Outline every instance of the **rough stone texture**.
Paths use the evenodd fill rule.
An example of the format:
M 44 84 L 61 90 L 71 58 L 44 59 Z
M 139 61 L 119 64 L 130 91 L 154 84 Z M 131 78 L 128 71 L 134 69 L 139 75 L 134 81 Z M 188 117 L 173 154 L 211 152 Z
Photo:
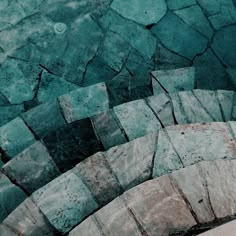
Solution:
M 105 235 L 110 236 L 120 236 L 118 235 L 127 236 L 133 235 L 136 236 L 140 236 L 142 235 L 132 216 L 126 207 L 122 199 L 118 198 L 117 198 L 106 206 L 96 213 L 95 212 L 95 217 L 97 221 Z
M 108 148 L 113 147 L 124 143 L 127 141 L 124 134 L 121 130 L 118 123 L 115 119 L 114 115 L 112 111 L 106 111 L 108 112 L 103 112 L 91 118 L 94 127 L 97 134 L 101 140 L 102 143 L 105 149 L 110 149 Z
M 18 235 L 31 236 L 41 236 L 43 235 L 48 236 L 52 236 L 54 235 L 52 227 L 49 226 L 48 223 L 43 215 L 39 210 L 37 206 L 34 204 L 30 198 L 27 198 L 15 211 L 6 218 L 0 226 L 0 234 L 3 236 L 14 236 Z
M 156 135 L 150 135 L 143 137 L 126 144 L 112 148 L 105 153 L 107 159 L 111 167 L 118 179 L 123 189 L 127 190 L 128 189 L 148 179 L 151 175 L 152 162 L 156 148 Z M 145 143 L 145 145 L 141 144 Z
M 3 166 L 3 170 L 6 175 L 19 186 L 25 190 L 29 193 L 31 193 L 43 186 L 53 179 L 60 175 L 60 172 L 51 158 L 47 150 L 44 145 L 40 142 L 36 142 L 36 143 L 32 145 L 17 156 L 5 165 Z
M 63 117 L 61 113 L 59 105 L 56 100 L 55 101 L 46 103 L 36 107 L 23 114 L 22 116 L 25 121 L 28 125 L 34 132 L 39 138 L 43 138 L 46 134 L 51 132 L 65 125 L 65 122 Z
M 65 117 L 68 123 L 91 116 L 109 109 L 108 95 L 107 94 L 106 87 L 104 83 L 102 83 L 97 85 L 88 87 L 86 88 L 81 88 L 66 95 L 60 97 L 59 100 L 65 115 Z
M 167 8 L 165 0 L 156 0 L 158 1 L 152 0 L 141 1 L 135 0 L 130 0 L 129 2 L 122 0 L 114 0 L 111 5 L 111 8 L 116 11 L 124 17 L 132 20 L 137 22 L 141 24 L 148 25 L 156 23 L 164 16 L 167 10 Z
M 226 224 L 224 224 L 221 226 L 216 227 L 216 228 L 201 234 L 198 235 L 201 236 L 223 236 L 221 235 L 234 236 L 236 233 L 236 221 L 234 220 Z
M 62 175 L 43 187 L 32 194 L 32 199 L 40 209 L 54 227 L 59 231 L 63 233 L 67 232 L 74 226 L 84 219 L 87 215 L 98 207 L 98 206 L 90 192 L 86 186 L 81 179 L 71 172 Z
M 178 192 L 173 186 L 168 176 L 164 176 L 158 179 L 149 181 L 136 187 L 129 191 L 124 194 L 124 198 L 127 200 L 127 205 L 134 215 L 137 220 L 141 225 L 147 235 L 153 236 L 157 236 L 161 235 L 166 236 L 179 233 L 183 231 L 186 231 L 196 224 L 196 223 L 187 206 Z
M 15 185 L 10 182 L 10 181 L 4 174 L 0 173 L 0 221 L 1 221 L 10 213 L 27 197 L 25 193 L 19 188 Z
M 35 142 L 34 136 L 33 135 L 25 124 L 20 118 L 16 118 L 10 122 L 0 128 L 0 146 L 3 151 L 10 157 L 12 158 L 13 157 Z
M 120 186 L 108 163 L 106 159 L 102 153 L 98 153 L 94 155 L 85 160 L 79 164 L 78 164 L 74 170 L 74 172 L 79 174 L 93 193 L 93 194 L 100 204 L 103 205 L 109 202 L 115 198 L 117 196 L 118 196 L 121 191 Z
M 154 114 L 151 110 L 143 100 L 139 100 L 131 103 L 121 105 L 114 108 L 114 111 L 126 133 L 129 139 L 132 140 L 138 137 L 142 136 L 151 132 L 156 132 L 160 128 L 160 124 Z
M 160 70 L 152 72 L 152 75 L 158 83 L 155 83 L 153 87 L 154 92 L 154 96 L 155 95 L 165 92 L 171 93 L 185 90 L 189 91 L 194 89 L 195 77 L 195 70 L 192 66 L 188 68 L 183 68 L 171 70 Z

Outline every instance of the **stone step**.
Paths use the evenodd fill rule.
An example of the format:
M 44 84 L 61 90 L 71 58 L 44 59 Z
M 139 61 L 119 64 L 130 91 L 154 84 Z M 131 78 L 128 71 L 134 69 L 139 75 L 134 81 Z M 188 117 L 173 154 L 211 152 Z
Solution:
M 27 162 L 14 166 L 11 162 L 3 167 L 3 172 L 13 180 L 14 179 L 18 186 L 26 190 L 30 193 L 36 190 L 31 197 L 38 205 L 47 218 L 55 223 L 55 227 L 60 231 L 58 224 L 63 221 L 64 217 L 69 217 L 68 222 L 81 222 L 86 217 L 91 214 L 94 210 L 102 207 L 127 190 L 150 179 L 171 173 L 176 170 L 184 168 L 203 161 L 209 161 L 226 159 L 229 160 L 236 158 L 236 144 L 235 140 L 236 130 L 236 126 L 235 122 L 224 123 L 216 122 L 218 123 L 196 124 L 171 126 L 161 131 L 157 135 L 153 134 L 142 137 L 128 143 L 112 148 L 105 152 L 100 152 L 88 158 L 80 163 L 74 168 L 56 178 L 47 184 L 54 175 L 59 174 L 55 167 L 51 164 L 43 163 L 36 174 L 31 162 L 28 165 L 31 169 L 25 167 Z M 86 201 L 77 202 L 77 208 L 71 207 L 74 200 L 69 197 L 73 195 Z M 85 189 L 83 193 L 73 187 L 77 183 L 80 189 Z M 82 213 L 74 218 L 77 210 Z M 71 223 L 72 225 L 68 228 L 75 226 Z M 59 210 L 61 213 L 57 214 Z M 58 207 L 64 205 L 64 207 Z

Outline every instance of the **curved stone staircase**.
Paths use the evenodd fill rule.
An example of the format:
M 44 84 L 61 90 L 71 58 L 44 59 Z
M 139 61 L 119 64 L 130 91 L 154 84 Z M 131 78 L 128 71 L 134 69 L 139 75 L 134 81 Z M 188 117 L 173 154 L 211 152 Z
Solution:
M 236 84 L 235 61 L 236 10 L 234 0 L 215 1 L 191 0 L 187 1 L 171 0 L 144 1 L 100 0 L 95 1 L 49 0 L 26 1 L 20 0 L 1 0 L 0 5 L 0 205 L 0 236 L 43 236 L 48 235 L 95 236 L 126 235 L 159 236 L 222 235 L 234 230 L 234 222 L 218 227 L 235 218 L 235 165 L 236 111 L 235 88 Z M 214 231 L 204 232 L 215 227 Z

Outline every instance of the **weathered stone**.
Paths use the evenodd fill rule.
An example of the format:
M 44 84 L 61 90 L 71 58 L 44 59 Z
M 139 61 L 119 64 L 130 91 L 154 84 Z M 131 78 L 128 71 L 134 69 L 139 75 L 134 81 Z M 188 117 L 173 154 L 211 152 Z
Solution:
M 201 90 L 200 90 L 196 89 L 198 90 L 193 90 L 193 93 L 194 95 L 200 103 L 213 118 L 216 121 L 223 121 L 222 113 L 221 112 L 220 105 L 216 96 L 216 95 L 215 91 Z
M 184 167 L 182 161 L 176 152 L 167 135 L 168 135 L 164 130 L 160 130 L 162 131 L 159 131 L 158 140 L 154 161 L 153 170 L 153 177 L 157 177 L 170 173 L 175 170 L 180 169 Z
M 67 233 L 71 228 L 79 223 L 87 216 L 98 207 L 98 206 L 93 197 L 88 189 L 84 184 L 81 179 L 71 172 L 66 172 L 68 173 L 62 175 L 43 187 L 32 194 L 32 199 L 40 209 L 50 222 L 59 232 L 63 233 Z
M 113 147 L 124 143 L 127 141 L 124 134 L 123 133 L 120 128 L 117 121 L 114 118 L 114 114 L 113 116 L 112 111 L 108 111 L 99 114 L 91 118 L 94 127 L 97 134 L 101 140 L 102 143 L 105 149 L 110 149 L 108 148 Z
M 151 110 L 142 99 L 137 101 L 134 101 L 126 104 L 120 105 L 114 108 L 114 111 L 119 120 L 127 135 L 130 140 L 143 136 L 149 133 L 156 133 L 160 128 L 160 124 L 154 114 Z
M 231 91 L 218 90 L 217 93 L 217 97 L 219 101 L 220 106 L 222 111 L 222 116 L 223 114 L 224 121 L 230 121 L 232 118 L 233 103 L 234 99 L 234 93 L 235 92 Z
M 103 235 L 94 216 L 92 215 L 84 221 L 71 231 L 70 230 L 69 236 L 78 236 L 79 234 L 85 236 L 95 236 L 93 235 L 99 236 L 103 236 Z
M 81 88 L 66 95 L 59 97 L 60 104 L 62 108 L 65 115 L 65 117 L 68 123 L 74 122 L 74 121 L 78 120 L 95 115 L 96 114 L 105 111 L 109 109 L 109 104 L 107 92 L 106 87 L 104 83 L 100 83 L 100 84 L 95 85 L 84 88 Z
M 212 47 L 213 49 L 220 58 L 224 64 L 228 66 L 228 67 L 235 68 L 236 66 L 236 56 L 234 52 L 236 51 L 236 43 L 233 36 L 232 35 L 236 34 L 236 27 L 235 25 L 231 25 L 223 28 L 218 31 L 217 32 L 213 40 Z
M 175 122 L 174 121 L 172 107 L 171 102 L 167 95 L 163 93 L 164 94 L 160 94 L 157 96 L 148 97 L 147 100 L 148 103 L 151 107 L 155 113 L 161 121 L 164 126 L 174 125 Z
M 131 236 L 129 235 L 136 236 L 140 236 L 142 235 L 135 221 L 123 202 L 121 198 L 118 197 L 113 201 L 104 207 L 96 213 L 94 215 L 99 225 L 101 226 L 102 230 L 106 236 Z
M 201 224 L 206 223 L 212 222 L 215 218 L 214 213 L 211 208 L 211 204 L 208 197 L 207 190 L 203 176 L 197 165 L 193 165 L 178 171 L 173 172 L 170 176 L 173 180 L 174 184 L 178 190 L 179 188 L 181 192 L 182 192 L 189 203 L 198 220 Z
M 107 14 L 100 18 L 99 23 L 105 28 L 116 33 L 120 36 L 143 55 L 147 57 L 147 58 L 151 58 L 153 55 L 155 51 L 156 45 L 156 39 L 151 35 L 149 31 L 131 21 L 128 20 L 118 15 L 118 14 L 111 10 L 109 10 Z
M 28 125 L 35 133 L 39 138 L 42 138 L 47 134 L 65 125 L 65 122 L 60 110 L 59 104 L 58 104 L 57 100 L 55 100 L 38 106 L 30 110 L 22 115 L 23 118 Z
M 69 82 L 64 79 L 54 75 L 50 74 L 46 72 L 43 72 L 42 76 L 41 74 L 41 79 L 40 86 L 38 92 L 37 97 L 40 102 L 46 102 L 54 99 L 61 95 L 68 93 L 73 90 L 77 89 L 79 87 L 74 84 Z
M 152 162 L 156 148 L 156 135 L 147 135 L 149 136 L 142 137 L 135 140 L 126 144 L 121 145 L 113 148 L 109 150 L 105 153 L 107 159 L 113 171 L 117 177 L 122 187 L 122 188 L 126 190 L 143 182 L 151 177 Z
M 100 143 L 95 134 L 93 128 L 91 121 L 88 119 L 83 119 L 68 125 L 62 128 L 57 129 L 57 130 L 50 133 L 42 139 L 47 148 L 50 154 L 60 170 L 64 172 L 65 171 L 72 168 L 82 160 L 91 155 L 99 151 L 104 150 Z
M 166 236 L 183 232 L 188 230 L 196 224 L 195 220 L 186 204 L 177 190 L 173 186 L 168 176 L 164 176 L 157 179 L 146 182 L 136 187 L 129 191 L 124 194 L 124 198 L 126 199 L 128 207 L 133 213 L 138 222 L 139 222 L 147 235 L 153 236 L 157 236 L 161 235 Z
M 192 5 L 196 4 L 196 0 L 167 0 L 167 2 L 169 9 L 173 10 L 180 9 L 191 6 Z
M 26 236 L 41 236 L 43 235 L 48 236 L 52 236 L 54 235 L 52 227 L 49 226 L 43 215 L 39 210 L 37 206 L 34 204 L 30 198 L 27 198 L 22 204 L 17 207 L 15 211 L 10 214 L 3 222 L 0 226 L 0 234 L 3 236 L 12 236 L 21 235 L 19 234 Z
M 60 172 L 53 161 L 51 159 L 47 150 L 44 145 L 43 146 L 41 142 L 37 142 L 32 145 L 17 156 L 5 165 L 3 166 L 3 170 L 6 175 L 13 181 L 17 183 L 17 185 L 21 187 L 29 193 L 31 193 L 43 186 L 53 179 L 60 175 Z
M 165 0 L 156 0 L 158 1 L 152 0 L 141 1 L 135 0 L 126 1 L 122 0 L 114 0 L 111 5 L 111 8 L 118 12 L 120 14 L 124 17 L 137 22 L 141 24 L 148 25 L 150 25 L 158 22 L 165 14 L 167 10 L 167 8 Z
M 228 122 L 230 130 L 231 129 L 232 130 L 234 138 L 236 139 L 236 122 Z
M 0 146 L 5 153 L 10 157 L 12 158 L 13 157 L 22 151 L 30 145 L 36 141 L 33 136 L 33 135 L 22 120 L 23 119 L 17 118 L 10 122 L 0 128 Z
M 101 205 L 105 205 L 116 197 L 119 196 L 121 190 L 118 182 L 110 167 L 106 159 L 101 152 L 96 154 L 88 158 L 79 164 L 74 169 L 74 173 L 79 173 L 79 174 L 85 182 L 86 184 L 93 193 L 93 194 L 98 201 Z
M 218 123 L 200 124 L 194 124 L 188 125 L 167 127 L 167 132 L 170 138 L 170 139 L 186 167 L 200 161 L 204 160 L 229 159 L 234 159 L 236 151 L 235 142 L 226 125 L 223 123 L 216 122 Z
M 157 25 L 152 28 L 152 32 L 158 37 L 167 48 L 191 60 L 199 53 L 203 52 L 207 46 L 208 40 L 195 30 L 191 27 L 185 23 L 177 16 L 172 13 L 168 12 L 165 16 Z
M 194 28 L 202 34 L 210 40 L 214 32 L 213 31 L 208 20 L 205 16 L 201 9 L 198 5 L 194 5 L 192 6 L 175 11 L 173 12 L 176 14 L 185 22 Z
M 235 215 L 236 209 L 235 203 L 236 187 L 235 175 L 236 167 L 236 162 L 231 160 L 219 160 L 212 162 L 203 162 L 199 163 L 199 168 L 203 171 L 203 175 L 205 179 L 211 205 L 214 212 L 216 218 L 222 218 Z
M 159 84 L 155 84 L 154 88 L 154 95 L 161 93 L 162 93 L 162 91 L 170 93 L 187 90 L 192 90 L 194 89 L 195 77 L 195 69 L 192 67 L 183 68 L 171 70 L 160 70 L 152 72 L 152 75 Z
M 19 188 L 15 185 L 10 182 L 10 181 L 4 174 L 0 173 L 0 222 L 4 220 L 14 209 L 27 197 L 25 193 Z
M 24 106 L 22 105 L 3 105 L 5 106 L 0 106 L 0 127 L 9 122 L 13 119 L 15 118 L 24 111 Z

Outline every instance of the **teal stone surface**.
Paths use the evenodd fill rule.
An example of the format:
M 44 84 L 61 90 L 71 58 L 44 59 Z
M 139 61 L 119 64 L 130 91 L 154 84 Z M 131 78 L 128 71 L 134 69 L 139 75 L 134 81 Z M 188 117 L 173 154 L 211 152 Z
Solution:
M 114 115 L 112 111 L 108 111 L 99 114 L 91 118 L 94 127 L 96 132 L 102 143 L 105 149 L 109 149 L 111 147 L 125 143 L 127 141 L 124 134 L 119 126 L 119 124 Z
M 167 10 L 167 6 L 165 0 L 148 0 L 144 1 L 134 0 L 127 1 L 123 0 L 114 0 L 111 5 L 111 8 L 117 12 L 124 17 L 144 25 L 148 25 L 156 23 L 164 16 Z
M 24 112 L 24 108 L 23 104 L 18 104 L 20 105 L 9 105 L 1 106 L 0 104 L 0 127 L 7 123 L 23 112 Z
M 11 182 L 4 174 L 0 173 L 0 222 L 2 222 L 8 214 L 14 210 L 27 196 L 26 195 L 22 190 L 15 185 L 11 183 Z
M 161 125 L 152 111 L 143 100 L 139 100 L 126 104 L 120 105 L 114 108 L 114 111 L 120 122 L 129 139 L 132 140 L 139 137 L 143 136 L 149 133 L 155 133 L 160 129 Z
M 69 92 L 78 88 L 78 86 L 65 80 L 65 79 L 59 77 L 48 73 L 47 72 L 43 72 L 41 76 L 41 80 L 39 89 L 38 90 L 37 97 L 39 102 L 47 102 L 56 98 L 61 95 L 69 93 Z
M 0 128 L 0 146 L 3 151 L 8 157 L 12 158 L 19 153 L 36 141 L 33 135 L 25 124 L 21 118 L 16 118 L 10 122 Z
M 36 143 L 32 145 L 17 156 L 5 165 L 2 167 L 3 171 L 12 181 L 16 182 L 18 186 L 22 188 L 30 194 L 36 190 L 43 186 L 53 179 L 60 175 L 60 172 L 55 164 L 52 160 L 47 150 L 44 145 L 40 142 L 36 142 Z
M 169 12 L 165 16 L 159 23 L 152 28 L 152 32 L 157 36 L 166 47 L 175 52 L 191 60 L 199 53 L 203 53 L 207 46 L 208 40 L 197 31 L 187 24 L 182 21 L 179 17 L 174 14 Z
M 109 109 L 109 103 L 108 96 L 105 84 L 104 83 L 100 83 L 95 85 L 83 88 L 81 88 L 66 95 L 60 97 L 59 100 L 61 106 L 65 116 L 66 121 L 69 123 L 88 117 L 92 116 L 98 113 L 105 111 Z
M 67 172 L 35 192 L 31 196 L 33 201 L 40 209 L 49 221 L 58 231 L 62 233 L 66 233 L 70 230 L 98 207 L 98 205 L 94 199 L 91 193 L 81 179 L 71 172 Z
M 153 81 L 153 85 L 154 95 L 167 92 L 168 93 L 170 93 L 188 90 L 186 91 L 192 90 L 194 89 L 195 81 L 195 68 L 191 67 L 184 67 L 186 68 L 182 68 L 170 70 L 159 70 L 152 72 L 152 77 L 158 82 Z
M 208 20 L 205 16 L 201 9 L 198 5 L 195 5 L 182 9 L 174 11 L 175 14 L 179 16 L 182 20 L 194 28 L 201 33 L 210 40 L 214 32 L 210 25 L 209 21 Z
M 105 16 L 101 17 L 99 21 L 102 26 L 103 27 L 108 29 L 118 34 L 134 48 L 139 51 L 142 55 L 148 57 L 146 58 L 151 58 L 153 55 L 155 51 L 156 44 L 156 40 L 151 34 L 149 31 L 138 25 L 133 22 L 129 21 L 126 20 L 110 9 Z
M 49 133 L 65 125 L 66 123 L 60 110 L 60 107 L 57 101 L 58 100 L 54 100 L 35 107 L 35 108 L 31 109 L 27 112 L 22 115 L 22 116 L 24 120 L 27 124 L 34 132 L 37 136 L 37 137 L 42 138 L 48 134 Z
M 236 49 L 236 43 L 234 37 L 232 37 L 236 31 L 236 25 L 230 25 L 232 26 L 228 26 L 221 29 L 217 32 L 213 40 L 212 47 L 215 52 L 219 57 L 223 63 L 224 64 L 230 68 L 235 68 L 236 66 L 236 57 L 235 53 Z
M 186 8 L 188 7 L 196 4 L 196 0 L 167 0 L 167 2 L 169 9 L 173 10 Z

